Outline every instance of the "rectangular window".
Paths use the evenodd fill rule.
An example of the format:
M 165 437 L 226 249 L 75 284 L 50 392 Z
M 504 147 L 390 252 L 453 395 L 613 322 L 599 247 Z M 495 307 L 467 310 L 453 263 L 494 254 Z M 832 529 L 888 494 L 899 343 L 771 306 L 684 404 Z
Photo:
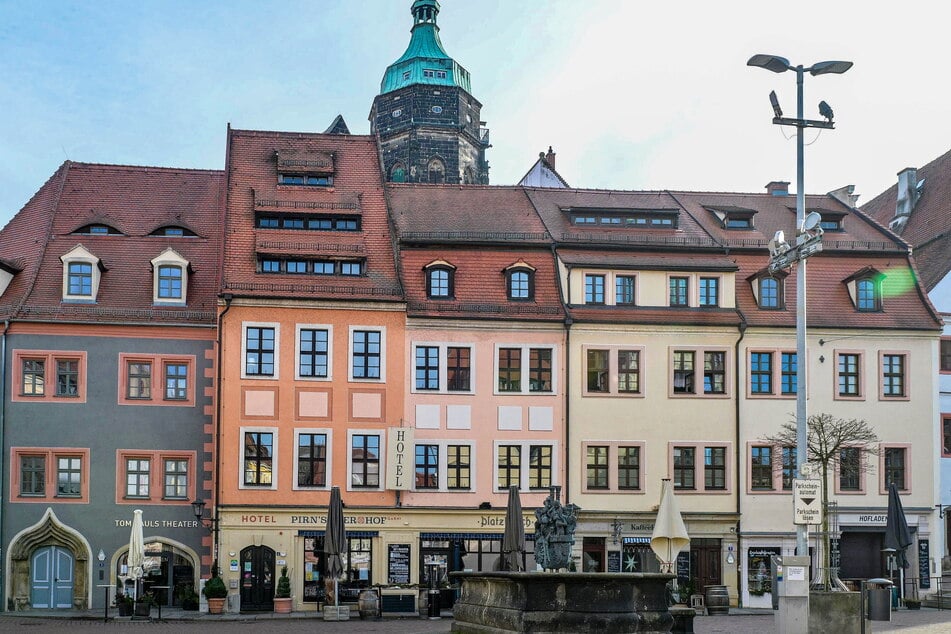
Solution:
M 299 376 L 303 378 L 325 378 L 329 377 L 328 354 L 328 329 L 305 329 L 301 328 L 299 335 L 299 355 L 298 366 Z
M 470 391 L 470 376 L 471 352 L 470 348 L 456 347 L 449 347 L 447 350 L 447 387 L 448 391 Z
M 149 362 L 131 362 L 127 364 L 127 397 L 130 399 L 151 399 L 151 384 L 152 378 L 151 374 L 152 364 Z
M 943 432 L 943 455 L 947 457 L 951 455 L 951 417 L 945 415 L 942 420 Z
M 587 457 L 587 489 L 608 489 L 609 485 L 608 480 L 608 446 L 588 446 L 586 451 Z
M 618 350 L 618 391 L 621 393 L 640 393 L 639 384 L 639 351 L 633 350 Z
M 335 272 L 335 263 L 332 261 L 314 261 L 312 264 L 314 275 L 333 275 Z
M 726 447 L 705 447 L 704 452 L 705 490 L 726 490 Z
M 529 485 L 530 489 L 546 489 L 551 486 L 552 464 L 552 447 L 549 445 L 532 445 L 529 449 L 530 458 L 529 467 Z
M 182 268 L 178 266 L 160 265 L 158 272 L 158 284 L 157 297 L 160 299 L 182 299 Z
M 68 295 L 92 297 L 92 264 L 88 263 L 72 262 L 68 266 Z
M 378 488 L 380 484 L 380 436 L 374 435 L 354 434 L 351 439 L 351 486 L 355 488 Z
M 174 458 L 176 459 L 164 459 L 164 499 L 184 500 L 188 500 L 188 460 Z
M 150 490 L 150 460 L 143 458 L 128 458 L 126 461 L 126 489 L 125 496 L 128 498 L 149 498 Z
M 307 274 L 307 262 L 302 260 L 288 260 L 285 264 L 286 268 L 286 272 L 290 274 Z
M 439 460 L 439 449 L 438 445 L 426 444 L 418 444 L 415 448 L 415 489 L 438 489 Z
M 906 396 L 905 383 L 905 355 L 899 354 L 882 354 L 882 393 L 883 397 L 889 397 L 893 398 Z
M 860 396 L 860 374 L 859 370 L 860 354 L 840 353 L 838 356 L 838 395 L 846 397 L 856 397 Z
M 165 400 L 187 400 L 188 372 L 188 367 L 186 364 L 168 363 L 165 366 Z
M 42 396 L 45 392 L 45 361 L 38 359 L 24 359 L 22 362 L 21 394 L 27 396 Z
M 585 277 L 585 304 L 605 304 L 605 275 L 599 275 L 587 274 Z
M 470 489 L 471 485 L 470 481 L 471 471 L 471 447 L 467 445 L 449 445 L 447 448 L 447 488 L 457 490 L 461 489 L 466 490 Z
M 529 351 L 529 388 L 530 392 L 552 392 L 552 350 L 547 348 L 531 348 Z
M 79 360 L 67 360 L 57 359 L 56 364 L 57 379 L 56 388 L 56 395 L 63 397 L 76 397 L 79 393 L 78 385 L 79 379 Z
M 498 392 L 521 392 L 521 349 L 517 348 L 500 348 L 498 354 L 498 365 L 499 369 L 498 384 Z
M 609 351 L 589 349 L 587 352 L 587 391 L 590 393 L 605 393 L 609 392 Z
M 325 487 L 327 483 L 327 438 L 326 434 L 308 433 L 300 433 L 298 437 L 297 470 L 297 485 L 301 487 Z
M 618 449 L 618 488 L 624 490 L 640 490 L 640 447 L 636 446 L 620 446 Z
M 798 379 L 797 370 L 797 353 L 791 352 L 783 352 L 781 355 L 781 393 L 784 395 L 793 395 L 797 393 L 797 383 Z
M 792 446 L 786 446 L 782 448 L 782 487 L 784 491 L 788 491 L 792 490 L 792 483 L 797 467 L 797 448 Z
M 751 449 L 750 461 L 751 465 L 751 481 L 750 485 L 752 490 L 773 490 L 772 447 L 768 446 L 753 446 Z
M 382 346 L 381 348 L 382 336 L 381 331 L 374 331 L 354 330 L 353 335 L 353 379 L 379 379 L 381 375 Z
M 362 275 L 363 269 L 361 262 L 341 262 L 341 275 L 348 276 L 358 276 Z
M 435 346 L 417 346 L 415 358 L 415 388 L 418 390 L 439 390 L 439 348 Z
M 691 394 L 695 392 L 695 380 L 694 365 L 695 353 L 691 351 L 673 351 L 673 392 L 676 394 Z
M 669 306 L 688 306 L 688 278 L 684 277 L 671 277 L 669 280 Z
M 45 496 L 46 492 L 46 456 L 24 455 L 20 455 L 20 487 L 19 491 L 21 496 Z
M 752 394 L 772 394 L 772 353 L 766 352 L 754 352 L 750 354 L 750 390 Z
M 839 450 L 839 491 L 861 491 L 860 466 L 860 448 L 856 447 L 846 447 Z
M 275 340 L 275 327 L 252 327 L 248 326 L 246 330 L 246 347 L 245 374 L 249 376 L 274 376 Z
M 719 300 L 719 278 L 711 277 L 701 277 L 699 280 L 699 305 L 702 307 L 717 307 Z
M 693 447 L 673 447 L 673 478 L 674 488 L 678 490 L 694 490 L 696 487 L 695 474 L 695 455 L 696 449 Z
M 725 393 L 725 352 L 704 352 L 704 394 L 721 394 Z
M 907 490 L 906 473 L 906 448 L 902 447 L 886 447 L 884 450 L 884 487 L 887 489 L 893 482 L 897 489 L 901 491 Z
M 63 456 L 57 456 L 57 497 L 80 497 L 82 494 L 82 459 L 79 457 Z
M 263 259 L 261 262 L 261 271 L 265 273 L 279 273 L 281 270 L 281 261 L 274 259 Z
M 498 448 L 498 459 L 497 488 L 500 490 L 507 490 L 511 485 L 520 486 L 521 456 L 521 446 L 517 445 L 500 445 Z
M 942 338 L 940 342 L 940 371 L 945 372 L 951 372 L 951 338 Z
M 619 275 L 615 279 L 616 294 L 615 295 L 615 303 L 618 305 L 635 305 L 635 277 Z
M 244 476 L 243 481 L 245 486 L 271 486 L 273 482 L 273 433 L 267 432 L 245 432 L 244 439 Z

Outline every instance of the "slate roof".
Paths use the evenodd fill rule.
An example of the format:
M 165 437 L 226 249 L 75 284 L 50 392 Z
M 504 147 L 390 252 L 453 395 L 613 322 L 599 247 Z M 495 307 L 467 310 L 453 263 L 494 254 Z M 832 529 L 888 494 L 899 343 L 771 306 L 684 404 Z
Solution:
M 373 136 L 236 130 L 229 128 L 226 172 L 228 176 L 222 292 L 242 297 L 402 301 L 384 195 L 376 141 Z M 258 255 L 292 255 L 303 258 L 363 260 L 366 274 L 358 277 L 258 273 Z M 304 156 L 333 157 L 333 187 L 278 185 L 277 153 L 299 157 Z M 360 217 L 361 231 L 319 231 L 255 228 L 255 209 L 272 212 L 277 215 L 290 213 L 312 217 L 350 215 Z
M 951 150 L 917 170 L 917 180 L 924 180 L 920 196 L 907 223 L 901 232 L 901 237 L 914 247 L 914 254 L 923 283 L 928 290 L 932 290 L 951 270 Z M 898 192 L 897 179 L 895 184 L 861 207 L 862 211 L 887 227 L 895 215 Z
M 220 241 L 219 225 L 222 209 L 224 180 L 222 171 L 93 164 L 66 161 L 0 233 L 0 258 L 22 268 L 0 298 L 0 313 L 5 319 L 92 322 L 215 324 L 218 276 L 217 265 Z M 103 271 L 96 304 L 62 302 L 63 266 L 60 258 L 79 244 L 102 260 Z M 170 247 L 191 263 L 185 306 L 153 306 L 153 273 L 150 261 Z M 105 224 L 119 231 L 121 235 L 77 235 L 75 231 L 89 224 Z M 182 226 L 198 235 L 194 237 L 151 236 L 152 231 L 167 226 Z

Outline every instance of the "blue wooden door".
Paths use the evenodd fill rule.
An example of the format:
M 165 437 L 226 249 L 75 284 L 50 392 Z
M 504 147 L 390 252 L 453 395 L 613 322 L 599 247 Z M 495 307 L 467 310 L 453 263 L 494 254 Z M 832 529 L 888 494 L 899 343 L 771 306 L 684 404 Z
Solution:
M 41 548 L 34 552 L 31 561 L 31 603 L 33 608 L 38 609 L 64 608 L 69 609 L 73 607 L 72 603 L 74 579 L 74 560 L 72 554 L 67 550 L 54 546 Z

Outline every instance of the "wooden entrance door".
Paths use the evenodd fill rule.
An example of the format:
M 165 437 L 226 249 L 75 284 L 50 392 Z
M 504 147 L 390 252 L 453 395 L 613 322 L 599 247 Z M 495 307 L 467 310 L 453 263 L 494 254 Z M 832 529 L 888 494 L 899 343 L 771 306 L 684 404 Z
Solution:
M 275 550 L 265 546 L 249 546 L 241 551 L 241 587 L 240 591 L 241 603 L 241 611 L 273 611 L 274 584 L 275 580 Z
M 74 560 L 71 552 L 63 548 L 55 546 L 48 546 L 36 550 L 31 559 L 31 603 L 33 608 L 42 609 L 69 609 L 73 608 Z
M 716 539 L 697 539 L 692 541 L 690 554 L 692 575 L 695 581 L 696 591 L 702 593 L 707 585 L 722 585 L 721 564 L 720 554 L 721 549 L 720 540 Z

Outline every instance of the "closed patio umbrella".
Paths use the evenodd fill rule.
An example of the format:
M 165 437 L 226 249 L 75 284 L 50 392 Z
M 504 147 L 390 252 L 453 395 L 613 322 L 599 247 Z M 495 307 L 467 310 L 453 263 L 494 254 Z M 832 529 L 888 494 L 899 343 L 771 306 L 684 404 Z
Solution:
M 130 577 L 135 581 L 133 594 L 133 598 L 137 600 L 138 596 L 138 588 L 140 580 L 144 575 L 145 551 L 144 544 L 142 510 L 136 508 L 134 511 L 130 537 L 128 559 L 127 563 Z
M 510 571 L 524 571 L 523 558 L 525 547 L 525 536 L 523 524 L 522 510 L 518 486 L 512 484 L 509 488 L 509 496 L 505 519 L 505 526 L 501 544 L 502 562 L 502 569 Z
M 343 562 L 342 557 L 347 548 L 343 508 L 339 487 L 334 486 L 331 491 L 331 495 L 327 513 L 326 529 L 324 541 L 324 553 L 328 572 L 334 583 L 334 606 L 339 605 L 337 580 L 343 571 Z
M 689 538 L 674 495 L 672 481 L 668 479 L 663 479 L 661 499 L 650 543 L 651 547 L 661 564 L 661 571 L 670 573 L 675 572 L 674 568 L 677 557 L 681 551 L 689 546 Z
M 905 551 L 913 542 L 913 536 L 908 526 L 896 484 L 892 482 L 889 486 L 888 501 L 884 544 L 886 549 L 894 549 L 897 559 L 899 571 L 899 596 L 903 596 L 904 589 L 903 584 L 903 570 L 909 566 Z

